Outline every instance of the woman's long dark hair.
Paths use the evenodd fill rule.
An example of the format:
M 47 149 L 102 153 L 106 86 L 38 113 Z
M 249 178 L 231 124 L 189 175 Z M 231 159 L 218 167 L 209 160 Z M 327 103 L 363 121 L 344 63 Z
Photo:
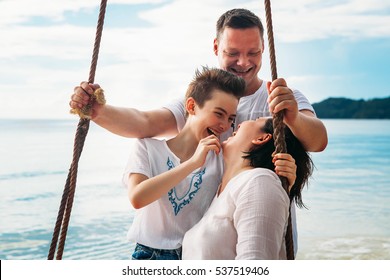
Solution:
M 314 168 L 314 164 L 308 152 L 304 148 L 298 139 L 293 134 L 289 128 L 285 125 L 285 139 L 288 153 L 294 158 L 297 166 L 296 175 L 296 180 L 290 191 L 290 200 L 295 202 L 298 207 L 304 207 L 301 194 L 302 189 L 308 182 L 309 177 L 312 175 Z M 274 137 L 272 139 L 263 145 L 253 147 L 250 151 L 246 152 L 243 158 L 248 159 L 252 167 L 257 167 L 266 168 L 275 171 L 275 167 L 272 161 L 272 156 L 275 150 Z M 272 118 L 266 120 L 265 126 L 261 129 L 266 133 L 274 134 Z

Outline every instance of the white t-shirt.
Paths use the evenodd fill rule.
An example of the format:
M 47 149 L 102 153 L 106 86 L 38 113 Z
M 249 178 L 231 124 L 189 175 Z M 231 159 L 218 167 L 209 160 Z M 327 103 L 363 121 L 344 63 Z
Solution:
M 128 237 L 129 241 L 137 242 L 150 247 L 160 249 L 178 249 L 182 244 L 182 240 L 185 233 L 188 230 L 200 220 L 208 208 L 216 193 L 217 188 L 221 181 L 223 165 L 221 152 L 218 156 L 213 152 L 209 152 L 204 165 L 192 173 L 184 180 L 165 195 L 156 201 L 140 209 L 137 209 L 132 225 L 128 232 Z M 137 139 L 135 143 L 134 154 L 130 155 L 123 177 L 123 183 L 127 186 L 129 173 L 140 173 L 150 178 L 167 171 L 180 164 L 180 160 L 169 148 L 165 140 L 160 140 L 149 138 L 144 139 Z
M 225 259 L 286 259 L 285 236 L 288 221 L 289 209 L 289 199 L 276 174 L 268 169 L 256 168 L 240 173 L 229 182 L 222 193 L 218 196 L 216 195 L 209 209 L 197 224 L 185 234 L 183 242 L 183 259 L 214 259 L 218 260 Z

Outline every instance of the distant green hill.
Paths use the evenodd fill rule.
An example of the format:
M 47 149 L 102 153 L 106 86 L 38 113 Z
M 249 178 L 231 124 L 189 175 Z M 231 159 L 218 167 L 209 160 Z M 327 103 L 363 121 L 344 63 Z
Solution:
M 383 99 L 378 98 L 367 100 L 366 101 L 362 99 L 358 100 L 354 100 L 346 98 L 329 98 L 321 102 L 312 104 L 319 118 L 330 118 L 353 119 L 390 119 L 390 97 L 382 98 Z

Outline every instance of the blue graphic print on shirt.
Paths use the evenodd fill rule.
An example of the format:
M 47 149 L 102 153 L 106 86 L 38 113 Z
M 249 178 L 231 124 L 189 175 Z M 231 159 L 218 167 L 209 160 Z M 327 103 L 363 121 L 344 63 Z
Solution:
M 189 204 L 199 190 L 201 186 L 202 182 L 202 177 L 205 173 L 206 168 L 203 169 L 193 174 L 190 184 L 188 188 L 184 194 L 179 194 L 175 187 L 171 189 L 168 193 L 168 197 L 173 207 L 173 209 L 176 216 L 185 205 Z M 169 157 L 168 156 L 167 162 L 168 170 L 169 170 L 175 167 L 174 163 L 171 161 Z

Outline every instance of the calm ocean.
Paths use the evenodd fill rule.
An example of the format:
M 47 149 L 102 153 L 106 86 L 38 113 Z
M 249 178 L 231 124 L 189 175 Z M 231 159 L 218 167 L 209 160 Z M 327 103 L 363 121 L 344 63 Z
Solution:
M 303 199 L 308 209 L 298 209 L 299 252 L 296 259 L 390 259 L 390 120 L 324 120 L 329 136 L 329 144 L 325 152 L 312 154 L 316 169 L 309 186 L 303 193 Z M 46 259 L 63 189 L 72 158 L 73 142 L 78 120 L 0 120 L 0 259 Z M 133 217 L 133 212 L 127 200 L 126 190 L 121 184 L 121 175 L 129 155 L 132 140 L 116 136 L 91 123 L 89 132 L 79 164 L 76 193 L 63 258 L 91 260 L 98 259 L 129 259 L 133 246 L 126 241 L 126 233 Z

